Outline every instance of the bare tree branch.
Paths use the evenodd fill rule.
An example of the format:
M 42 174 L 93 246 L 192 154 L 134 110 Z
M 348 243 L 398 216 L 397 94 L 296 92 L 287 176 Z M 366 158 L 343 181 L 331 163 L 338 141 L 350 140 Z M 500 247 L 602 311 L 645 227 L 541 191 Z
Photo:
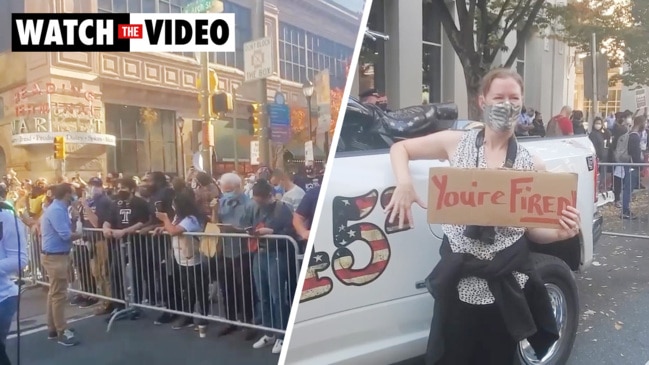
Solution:
M 458 22 L 460 25 L 460 29 L 466 30 L 467 29 L 473 29 L 474 19 L 472 15 L 467 8 L 466 0 L 455 0 L 458 17 Z M 469 38 L 473 41 L 473 32 L 465 31 L 460 33 L 461 39 L 462 37 L 462 42 L 465 47 L 469 46 Z M 472 41 L 470 50 L 475 51 L 475 45 Z M 469 0 L 472 7 L 476 0 Z
M 530 34 L 536 18 L 543 7 L 545 0 L 536 0 L 536 1 L 523 28 L 520 33 L 524 36 L 520 37 L 517 37 L 516 45 L 511 51 L 507 60 L 504 66 L 507 67 L 511 67 L 517 58 L 519 54 L 522 50 L 527 39 L 526 39 Z
M 465 54 L 464 46 L 461 41 L 460 36 L 460 32 L 444 0 L 432 0 L 432 4 L 436 13 L 440 16 L 441 22 L 445 32 L 456 54 L 461 55 Z M 462 57 L 460 57 L 460 61 L 462 62 Z
M 503 29 L 508 29 L 511 25 L 512 23 L 516 24 L 513 20 L 521 10 L 521 8 L 526 9 L 523 6 L 524 3 L 523 0 L 519 0 L 516 4 L 515 8 L 508 14 L 503 23 L 498 22 L 497 24 L 499 27 L 502 23 L 503 25 Z M 504 5 L 502 10 L 506 11 L 507 9 Z
M 500 25 L 505 12 L 509 7 L 511 0 L 505 0 L 495 20 L 490 24 L 490 28 L 495 28 L 497 29 Z
M 532 1 L 537 1 L 537 6 L 540 2 L 540 9 L 545 0 L 527 0 L 523 1 L 521 0 L 518 4 L 515 11 L 511 15 L 515 15 L 511 22 L 503 28 L 501 36 L 499 39 L 497 44 L 500 45 L 505 44 L 507 36 L 513 31 L 515 27 L 519 25 L 523 20 L 526 14 L 526 9 L 530 6 Z M 527 23 L 533 24 L 536 19 L 537 11 L 533 17 L 531 12 L 527 18 Z M 493 51 L 490 55 L 490 61 L 493 62 L 499 50 L 498 48 L 494 47 Z M 521 8 L 520 4 L 524 4 L 525 5 Z

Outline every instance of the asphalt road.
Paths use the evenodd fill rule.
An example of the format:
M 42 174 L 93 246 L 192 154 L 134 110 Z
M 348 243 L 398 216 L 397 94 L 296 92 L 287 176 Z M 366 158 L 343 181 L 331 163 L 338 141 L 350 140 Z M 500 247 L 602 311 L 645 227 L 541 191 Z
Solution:
M 578 280 L 582 310 L 577 338 L 570 361 L 566 365 L 626 365 L 643 365 L 649 362 L 649 239 L 638 239 L 604 236 L 596 248 L 594 265 L 580 275 Z
M 20 365 L 49 365 L 55 364 L 76 365 L 127 365 L 131 364 L 162 365 L 190 364 L 195 365 L 231 364 L 242 365 L 276 365 L 279 355 L 273 355 L 268 348 L 256 350 L 252 348 L 252 341 L 245 341 L 240 332 L 218 339 L 215 334 L 218 324 L 210 324 L 206 338 L 199 338 L 198 333 L 190 329 L 172 330 L 169 325 L 155 326 L 152 321 L 158 316 L 154 312 L 145 313 L 145 317 L 135 321 L 121 320 L 114 323 L 110 332 L 106 333 L 106 324 L 103 317 L 92 317 L 90 309 L 82 310 L 71 307 L 68 313 L 73 322 L 71 325 L 77 332 L 82 343 L 76 347 L 65 348 L 52 341 L 47 340 L 47 331 L 43 328 L 45 318 L 43 314 L 44 304 L 44 293 L 40 288 L 30 290 L 23 295 L 21 320 Z M 14 365 L 19 365 L 16 361 L 17 343 L 14 332 L 7 342 L 8 353 Z
M 611 236 L 603 236 L 595 249 L 594 265 L 577 276 L 580 298 L 581 311 L 577 338 L 570 358 L 566 365 L 649 365 L 649 239 L 636 239 Z M 416 358 L 398 365 L 423 365 L 423 358 Z M 645 234 L 627 226 L 624 233 Z

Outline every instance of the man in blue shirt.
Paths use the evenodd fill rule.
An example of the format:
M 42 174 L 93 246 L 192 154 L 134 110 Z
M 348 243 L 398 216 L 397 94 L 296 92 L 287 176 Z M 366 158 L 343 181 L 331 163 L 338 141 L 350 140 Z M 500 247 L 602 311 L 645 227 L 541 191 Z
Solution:
M 53 188 L 53 200 L 43 214 L 41 221 L 42 247 L 41 260 L 43 266 L 48 274 L 50 285 L 47 302 L 48 339 L 56 339 L 62 346 L 73 346 L 78 344 L 73 331 L 68 328 L 65 316 L 65 310 L 68 285 L 68 276 L 70 264 L 70 252 L 72 248 L 72 242 L 81 238 L 81 234 L 73 232 L 70 215 L 68 209 L 73 199 L 73 190 L 70 184 L 61 184 Z
M 11 364 L 5 350 L 5 342 L 14 316 L 17 310 L 19 292 L 19 288 L 10 276 L 16 274 L 25 268 L 28 262 L 27 247 L 26 242 L 27 228 L 16 216 L 12 207 L 4 201 L 6 198 L 7 192 L 6 187 L 0 186 L 0 364 Z
M 293 218 L 293 224 L 298 236 L 301 240 L 302 247 L 299 247 L 303 250 L 306 246 L 306 242 L 309 236 L 313 219 L 314 217 L 321 187 L 317 186 L 307 192 L 296 209 Z

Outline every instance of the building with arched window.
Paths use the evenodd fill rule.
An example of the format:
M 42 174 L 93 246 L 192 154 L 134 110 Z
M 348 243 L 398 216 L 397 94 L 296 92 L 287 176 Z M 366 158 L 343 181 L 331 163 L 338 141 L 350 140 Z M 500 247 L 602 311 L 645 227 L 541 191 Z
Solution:
M 52 140 L 47 138 L 52 132 L 69 131 L 71 138 L 68 148 L 67 172 L 96 172 L 117 171 L 126 174 L 141 174 L 146 171 L 159 170 L 172 174 L 192 164 L 192 154 L 197 148 L 200 121 L 196 82 L 200 72 L 198 63 L 193 54 L 171 53 L 34 53 L 13 54 L 9 52 L 11 43 L 10 14 L 14 12 L 75 13 L 179 13 L 191 1 L 185 0 L 62 0 L 46 1 L 0 0 L 0 98 L 3 108 L 0 118 L 0 143 L 7 155 L 7 165 L 26 177 L 53 174 L 56 164 L 52 159 Z M 331 88 L 344 87 L 347 64 L 351 58 L 360 23 L 360 14 L 330 0 L 289 1 L 265 0 L 265 32 L 275 41 L 276 73 L 268 79 L 268 95 L 271 99 L 278 89 L 285 94 L 289 105 L 307 106 L 302 90 L 303 83 L 321 70 L 329 69 Z M 251 137 L 248 133 L 247 105 L 255 101 L 255 95 L 243 81 L 243 44 L 252 39 L 252 0 L 223 0 L 224 12 L 236 14 L 236 53 L 210 53 L 211 67 L 218 72 L 218 89 L 236 94 L 236 112 L 215 123 L 216 163 L 224 167 L 232 160 L 236 149 L 239 160 L 245 163 L 249 158 Z M 186 120 L 181 129 L 177 123 L 178 116 Z

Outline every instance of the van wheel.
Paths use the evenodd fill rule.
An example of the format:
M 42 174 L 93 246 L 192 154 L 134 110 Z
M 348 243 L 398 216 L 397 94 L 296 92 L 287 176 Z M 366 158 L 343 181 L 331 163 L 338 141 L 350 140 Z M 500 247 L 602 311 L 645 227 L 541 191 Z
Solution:
M 518 348 L 515 364 L 524 365 L 561 365 L 566 363 L 570 355 L 576 336 L 578 324 L 579 303 L 578 290 L 572 271 L 564 261 L 556 257 L 544 254 L 532 253 L 532 259 L 536 268 L 548 291 L 559 330 L 560 337 L 550 349 L 544 359 L 538 359 L 527 340 L 521 341 Z

